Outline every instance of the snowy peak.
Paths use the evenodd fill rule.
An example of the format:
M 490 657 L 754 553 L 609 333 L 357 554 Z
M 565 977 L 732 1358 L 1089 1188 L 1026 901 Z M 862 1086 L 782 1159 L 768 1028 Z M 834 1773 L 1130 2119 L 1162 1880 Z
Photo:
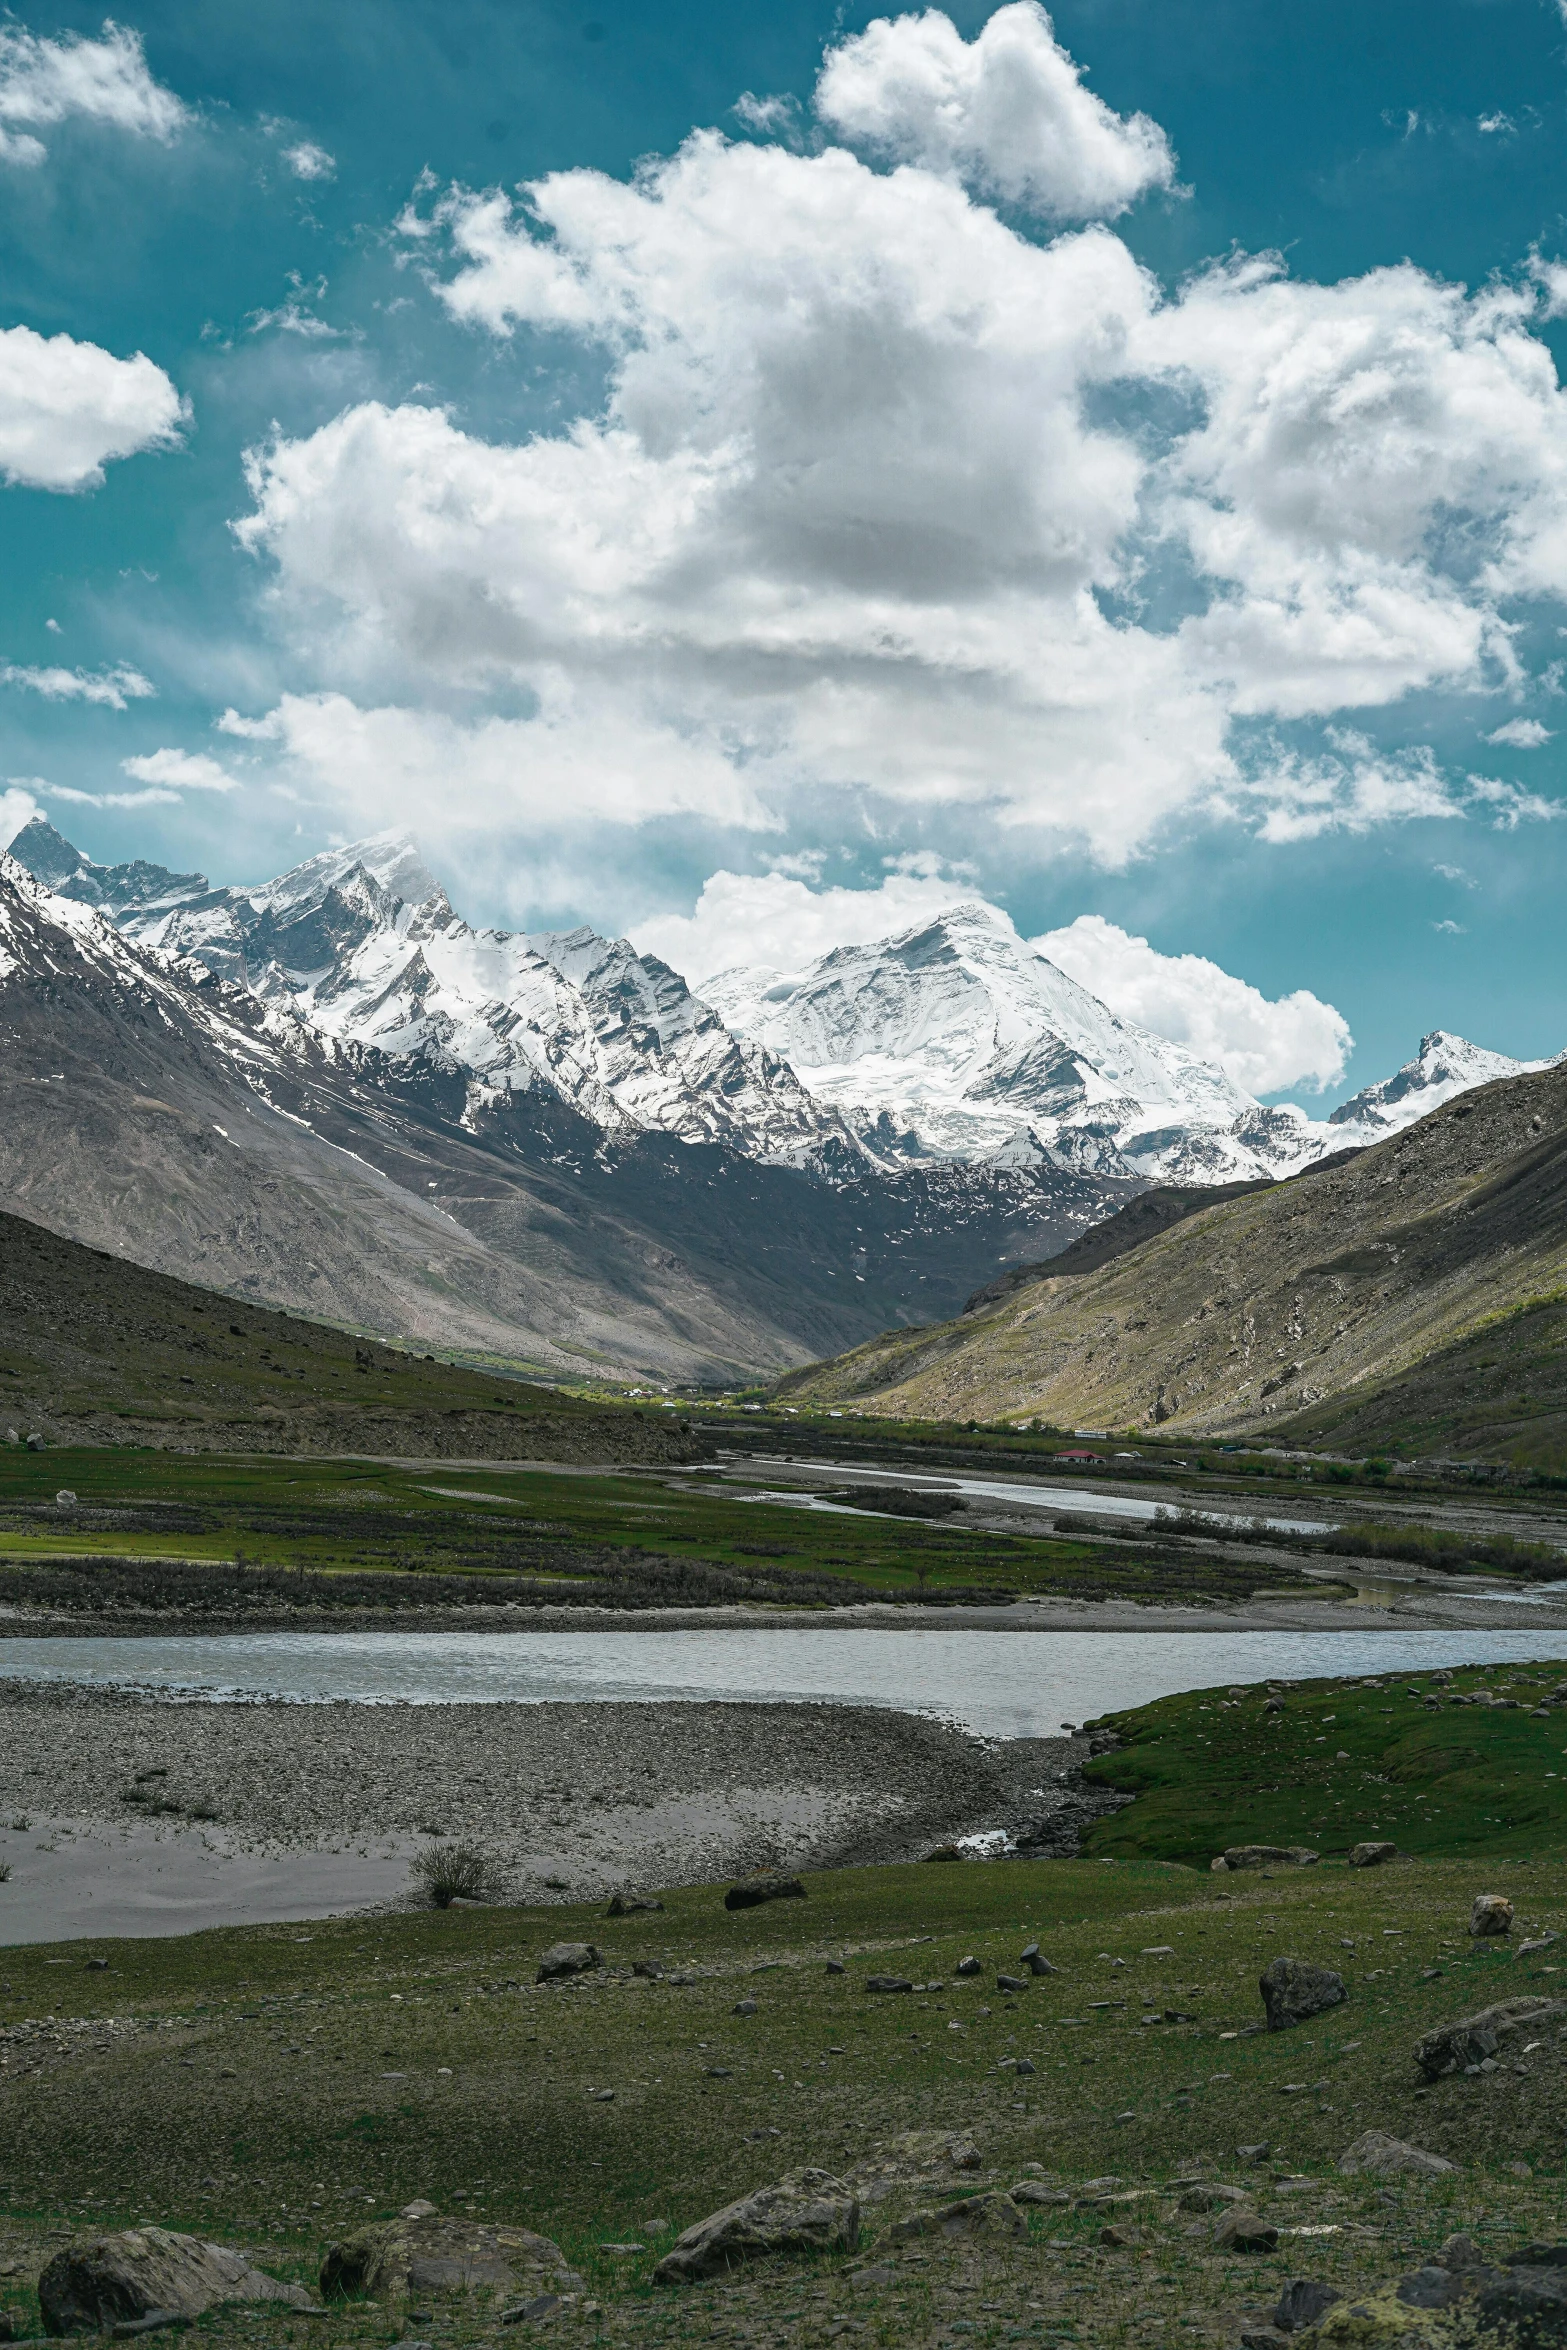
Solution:
M 14 837 L 8 853 L 37 880 L 54 893 L 78 903 L 103 908 L 116 916 L 145 909 L 162 909 L 207 892 L 209 884 L 200 873 L 177 874 L 163 867 L 140 859 L 113 866 L 101 866 L 81 853 L 43 818 L 34 818 Z
M 733 1028 L 787 1059 L 813 1093 L 838 1107 L 871 1148 L 887 1127 L 908 1129 L 926 1154 L 966 1159 L 1040 1149 L 1063 1163 L 1129 1174 L 1165 1149 L 1164 1129 L 1226 1131 L 1258 1106 L 1220 1070 L 1119 1017 L 1023 940 L 995 908 L 966 902 L 889 939 L 830 952 L 800 975 L 730 970 L 705 983 L 702 992 Z
M 1422 1038 L 1418 1055 L 1390 1077 L 1366 1088 L 1332 1112 L 1329 1125 L 1369 1130 L 1370 1140 L 1407 1126 L 1463 1092 L 1499 1079 L 1537 1072 L 1554 1064 L 1551 1060 L 1523 1061 L 1476 1045 L 1447 1031 L 1437 1030 Z

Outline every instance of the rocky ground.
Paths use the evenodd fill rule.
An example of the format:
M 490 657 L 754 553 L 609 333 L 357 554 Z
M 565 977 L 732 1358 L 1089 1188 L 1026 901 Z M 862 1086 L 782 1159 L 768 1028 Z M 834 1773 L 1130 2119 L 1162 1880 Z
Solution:
M 1052 1855 L 1075 1850 L 1077 1826 L 1118 1801 L 1082 1785 L 1083 1739 L 984 1743 L 953 1727 L 884 1709 L 831 1704 L 323 1705 L 206 1703 L 71 1685 L 0 1682 L 0 1863 L 13 1871 L 0 1893 L 0 1935 L 31 1940 L 56 1932 L 133 1930 L 137 1905 L 164 1929 L 286 1912 L 290 1859 L 302 1915 L 403 1897 L 410 1858 L 432 1840 L 475 1845 L 488 1856 L 499 1897 L 549 1901 L 642 1884 L 700 1883 L 780 1861 L 814 1867 L 921 1858 L 934 1847 L 985 1831 Z

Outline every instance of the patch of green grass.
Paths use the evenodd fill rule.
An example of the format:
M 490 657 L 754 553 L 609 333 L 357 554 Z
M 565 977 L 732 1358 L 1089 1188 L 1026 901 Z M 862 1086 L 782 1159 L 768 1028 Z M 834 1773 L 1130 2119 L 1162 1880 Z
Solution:
M 1203 1868 L 1230 1844 L 1306 1845 L 1332 1856 L 1366 1839 L 1392 1840 L 1408 1853 L 1529 1857 L 1567 1849 L 1567 1707 L 1536 1720 L 1533 1708 L 1564 1679 L 1561 1665 L 1462 1668 L 1444 1685 L 1423 1674 L 1281 1685 L 1284 1710 L 1269 1713 L 1265 1688 L 1188 1692 L 1105 1718 L 1124 1745 L 1088 1766 L 1092 1781 L 1137 1797 L 1133 1806 L 1096 1824 L 1085 1842 L 1093 1854 L 1161 1858 Z M 1451 1702 L 1482 1689 L 1516 1700 L 1514 1709 Z
M 412 2198 L 542 2229 L 566 2247 L 599 2306 L 561 2313 L 573 2337 L 710 2339 L 728 2321 L 798 2313 L 806 2340 L 852 2307 L 889 2342 L 932 2341 L 954 2316 L 948 2282 L 992 2296 L 965 2304 L 983 2341 L 1033 2314 L 1115 2345 L 1151 2304 L 1233 2339 L 1236 2318 L 1302 2272 L 1353 2282 L 1414 2266 L 1453 2226 L 1474 2225 L 1487 2246 L 1550 2230 L 1561 2191 L 1567 2076 L 1556 2038 L 1491 2075 L 1422 2085 L 1409 2051 L 1426 2028 L 1557 1975 L 1464 1934 L 1475 1890 L 1509 1893 L 1525 1930 L 1567 1925 L 1557 1873 L 1490 1857 L 1483 1876 L 1462 1860 L 1228 1880 L 1145 1862 L 1007 1863 L 810 1875 L 807 1900 L 730 1915 L 716 1887 L 668 1893 L 665 1913 L 609 1921 L 594 1907 L 455 1911 L 6 1952 L 1 1996 L 0 2199 L 8 2234 L 155 2219 L 221 2238 L 274 2246 L 273 2267 L 308 2270 L 333 2237 Z M 980 2147 L 983 2185 L 1008 2185 L 1030 2161 L 1067 2184 L 1116 2176 L 1125 2192 L 1167 2187 L 1184 2162 L 1248 2183 L 1279 2225 L 1320 2224 L 1330 2232 L 1250 2263 L 1216 2255 L 1211 2221 L 1184 2217 L 1164 2191 L 1124 2207 L 1041 2212 L 1020 2247 L 910 2259 L 872 2301 L 854 2304 L 841 2261 L 792 2264 L 670 2297 L 651 2288 L 655 2216 L 675 2229 L 800 2163 L 855 2169 L 911 2128 L 963 2132 Z M 1257 1975 L 1281 1951 L 1334 1965 L 1349 1979 L 1347 2004 L 1291 2032 L 1262 2034 Z M 1451 2155 L 1463 2168 L 1448 2179 L 1378 2186 L 1336 2174 L 1343 2147 L 1372 2126 Z M 533 1986 L 540 1949 L 579 1936 L 601 1946 L 605 1970 L 568 1986 Z M 1037 1937 L 1058 1971 L 1008 1997 L 995 1979 Z M 887 2229 L 909 2196 L 865 2206 L 868 2253 L 903 2260 Z M 386 2315 L 357 2306 L 327 2321 L 343 2340 L 390 2339 Z M 494 2340 L 483 2311 L 439 2315 L 444 2340 Z M 883 1970 L 928 1988 L 879 2000 L 863 1984 Z M 629 1966 L 652 1958 L 690 1981 L 639 1982 Z M 203 2326 L 218 2341 L 248 2338 L 241 2312 Z M 1100 2247 L 1107 2217 L 1133 2228 L 1129 2248 Z M 1305 2174 L 1310 2197 L 1273 2192 L 1276 2172 Z M 1235 2148 L 1263 2141 L 1271 2163 L 1246 2171 Z M 954 1975 L 971 1950 L 985 1963 L 975 1982 Z M 302 2327 L 267 2312 L 265 2339 Z

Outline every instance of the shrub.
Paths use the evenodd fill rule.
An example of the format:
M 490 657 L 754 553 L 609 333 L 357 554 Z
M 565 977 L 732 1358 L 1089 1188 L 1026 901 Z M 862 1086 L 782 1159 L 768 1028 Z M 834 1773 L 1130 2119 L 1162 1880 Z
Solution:
M 485 1900 L 493 1885 L 493 1867 L 489 1856 L 473 1845 L 441 1844 L 428 1847 L 413 1860 L 410 1873 L 416 1888 L 426 1894 L 438 1909 L 448 1908 L 455 1899 Z

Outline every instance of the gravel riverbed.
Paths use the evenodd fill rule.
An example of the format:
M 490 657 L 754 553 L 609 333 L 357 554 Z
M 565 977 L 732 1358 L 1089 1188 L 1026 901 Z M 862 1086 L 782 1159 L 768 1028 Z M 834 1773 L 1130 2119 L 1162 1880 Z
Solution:
M 821 1867 L 920 1857 L 940 1842 L 1000 1825 L 1028 1804 L 1028 1784 L 1075 1776 L 1070 1740 L 987 1743 L 938 1722 L 877 1707 L 809 1703 L 309 1704 L 185 1701 L 122 1689 L 0 1681 L 0 1858 L 12 1871 L 0 1888 L 0 1944 L 65 1932 L 170 1931 L 257 1915 L 314 1915 L 407 1898 L 409 1860 L 433 1839 L 474 1843 L 492 1857 L 503 1897 L 533 1901 L 725 1878 L 763 1865 Z

